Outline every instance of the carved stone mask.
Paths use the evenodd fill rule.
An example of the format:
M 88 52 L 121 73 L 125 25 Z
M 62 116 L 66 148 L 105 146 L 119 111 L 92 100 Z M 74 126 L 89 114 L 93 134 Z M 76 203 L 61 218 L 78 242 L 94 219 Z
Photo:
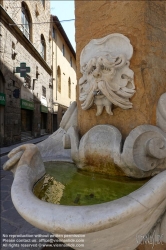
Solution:
M 133 49 L 128 39 L 124 36 L 120 34 L 111 34 L 106 37 L 99 39 L 92 40 L 82 51 L 80 60 L 82 77 L 79 81 L 80 89 L 80 93 L 79 100 L 83 102 L 81 106 L 83 110 L 87 110 L 95 103 L 97 107 L 97 111 L 96 115 L 100 115 L 103 110 L 104 105 L 107 113 L 113 115 L 111 108 L 113 104 L 120 107 L 124 109 L 132 108 L 132 103 L 128 100 L 135 94 L 135 87 L 133 79 L 134 75 L 133 71 L 129 67 L 129 61 L 133 53 Z

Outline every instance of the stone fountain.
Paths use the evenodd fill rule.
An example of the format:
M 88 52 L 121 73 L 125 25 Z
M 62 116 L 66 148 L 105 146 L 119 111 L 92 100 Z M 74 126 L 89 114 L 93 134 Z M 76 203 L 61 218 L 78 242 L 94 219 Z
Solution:
M 18 147 L 9 153 L 9 159 L 4 166 L 4 170 L 11 170 L 14 174 L 14 179 L 11 191 L 12 199 L 15 207 L 22 217 L 34 226 L 53 234 L 85 234 L 85 240 L 84 249 L 89 250 L 95 249 L 116 250 L 129 249 L 134 250 L 141 242 L 135 239 L 139 235 L 145 235 L 153 231 L 162 237 L 162 242 L 166 242 L 166 143 L 166 93 L 163 92 L 158 101 L 156 109 L 156 125 L 147 124 L 140 124 L 131 129 L 126 138 L 116 126 L 107 123 L 95 124 L 80 137 L 80 132 L 78 124 L 78 108 L 82 112 L 95 111 L 95 115 L 102 120 L 102 116 L 115 117 L 118 109 L 125 113 L 134 108 L 132 101 L 139 92 L 134 83 L 134 73 L 130 66 L 130 61 L 133 55 L 133 48 L 128 38 L 122 34 L 114 33 L 99 39 L 93 39 L 82 50 L 80 58 L 80 64 L 82 76 L 79 81 L 79 102 L 73 102 L 65 114 L 61 122 L 60 128 L 46 140 L 37 145 L 29 144 Z M 74 162 L 79 169 L 112 176 L 126 176 L 137 179 L 146 178 L 152 178 L 139 189 L 119 199 L 109 202 L 88 206 L 68 206 L 52 204 L 39 200 L 32 192 L 33 186 L 45 173 L 44 162 L 49 161 Z M 76 247 L 73 249 L 81 249 Z

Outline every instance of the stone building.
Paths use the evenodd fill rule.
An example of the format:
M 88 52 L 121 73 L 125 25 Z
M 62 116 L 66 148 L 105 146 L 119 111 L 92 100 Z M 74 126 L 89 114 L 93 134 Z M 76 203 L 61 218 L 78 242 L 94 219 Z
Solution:
M 65 110 L 70 105 L 70 101 L 75 100 L 75 94 L 71 93 L 71 98 L 67 98 L 67 102 L 62 91 L 66 91 L 67 85 L 63 88 L 63 83 L 62 83 L 61 97 L 64 98 L 61 102 L 57 93 L 58 99 L 55 97 L 53 102 L 53 89 L 55 92 L 57 81 L 53 78 L 57 79 L 56 73 L 52 73 L 55 68 L 54 64 L 56 65 L 55 61 L 58 62 L 54 55 L 61 57 L 59 52 L 56 54 L 57 49 L 53 53 L 52 46 L 56 40 L 52 36 L 52 28 L 50 20 L 50 1 L 39 0 L 33 1 L 8 1 L 0 0 L 0 7 L 1 16 L 0 25 L 0 51 L 1 55 L 0 68 L 0 128 L 1 145 L 8 145 L 34 137 L 37 137 L 46 133 L 50 133 L 58 127 L 61 117 Z M 64 44 L 70 44 L 64 31 L 62 38 Z M 71 85 L 76 82 L 75 78 L 71 75 Z M 74 53 L 72 46 L 68 46 L 70 50 Z M 63 71 L 67 76 L 70 76 L 67 71 Z M 63 59 L 62 65 L 66 65 Z M 56 107 L 59 100 L 58 109 Z M 72 57 L 74 64 L 74 55 Z M 53 117 L 53 110 L 55 114 Z M 57 116 L 59 117 L 57 123 Z M 57 66 L 62 64 L 58 63 Z M 62 76 L 61 80 L 64 80 Z
M 51 132 L 51 116 L 52 90 L 49 84 L 52 75 L 51 64 L 50 43 L 49 39 L 50 15 L 50 5 L 49 1 L 1 1 L 1 26 L 0 30 L 1 34 L 1 96 L 4 96 L 5 100 L 1 108 L 1 138 L 6 146 L 7 145 L 20 141 L 22 136 L 38 136 L 44 132 L 44 131 Z M 21 63 L 26 63 L 21 65 L 31 68 L 27 72 L 26 78 L 20 76 L 19 69 Z M 24 72 L 25 68 L 21 70 Z
M 54 112 L 53 117 L 53 130 L 55 131 L 58 127 L 63 115 L 66 110 L 70 105 L 72 101 L 76 100 L 76 54 L 63 28 L 57 16 L 51 16 L 52 24 L 52 41 L 51 45 L 52 55 L 52 59 L 53 81 L 53 108 Z

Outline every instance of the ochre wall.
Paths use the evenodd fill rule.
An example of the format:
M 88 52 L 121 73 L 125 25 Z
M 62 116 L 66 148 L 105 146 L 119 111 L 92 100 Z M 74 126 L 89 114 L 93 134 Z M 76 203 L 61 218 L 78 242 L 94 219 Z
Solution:
M 133 108 L 129 110 L 124 110 L 118 107 L 114 107 L 113 111 L 114 115 L 112 116 L 108 115 L 105 110 L 103 112 L 101 116 L 96 117 L 96 107 L 94 106 L 89 110 L 85 111 L 81 109 L 79 98 L 79 86 L 77 90 L 78 116 L 78 121 L 79 131 L 81 136 L 87 132 L 92 127 L 99 124 L 111 124 L 118 128 L 122 134 L 124 139 L 128 135 L 130 131 L 139 125 L 144 124 L 156 125 L 156 105 L 161 94 L 166 92 L 166 30 L 165 26 L 166 20 L 166 3 L 162 1 L 82 1 L 75 1 L 76 25 L 77 66 L 77 74 L 78 80 L 82 76 L 80 72 L 80 54 L 83 48 L 88 44 L 90 40 L 100 38 L 112 33 L 120 33 L 128 37 L 134 49 L 133 58 L 132 56 L 130 67 L 134 72 L 134 80 L 136 88 L 136 92 L 131 101 L 133 104 Z
M 53 78 L 55 78 L 53 92 L 54 102 L 57 102 L 62 105 L 68 107 L 70 106 L 70 103 L 76 100 L 76 82 L 77 84 L 76 77 L 76 61 L 73 56 L 73 55 L 65 41 L 62 35 L 59 31 L 55 25 L 54 25 L 56 32 L 56 39 L 52 41 L 54 42 L 52 43 L 53 49 Z M 57 70 L 58 66 L 60 67 L 61 75 L 61 92 L 58 91 L 58 87 L 56 90 L 56 80 L 58 83 L 57 76 Z M 69 98 L 68 92 L 68 82 L 70 76 L 71 84 L 71 98 Z M 63 56 L 62 49 L 63 44 L 64 44 L 65 50 L 65 56 Z M 70 55 L 72 58 L 72 66 L 71 68 L 70 61 Z M 54 106 L 54 111 L 56 111 L 57 106 Z

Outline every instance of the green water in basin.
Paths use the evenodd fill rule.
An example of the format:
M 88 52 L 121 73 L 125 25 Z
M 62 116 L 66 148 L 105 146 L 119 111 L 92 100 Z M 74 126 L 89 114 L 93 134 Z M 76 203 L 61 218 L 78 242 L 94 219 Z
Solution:
M 93 173 L 90 173 L 78 170 L 76 166 L 72 163 L 56 162 L 45 162 L 46 171 L 46 175 L 39 181 L 35 185 L 33 190 L 35 195 L 40 199 L 51 203 L 65 205 L 89 205 L 98 204 L 115 200 L 122 197 L 127 195 L 137 189 L 141 187 L 147 180 L 134 180 L 127 177 L 108 177 Z

